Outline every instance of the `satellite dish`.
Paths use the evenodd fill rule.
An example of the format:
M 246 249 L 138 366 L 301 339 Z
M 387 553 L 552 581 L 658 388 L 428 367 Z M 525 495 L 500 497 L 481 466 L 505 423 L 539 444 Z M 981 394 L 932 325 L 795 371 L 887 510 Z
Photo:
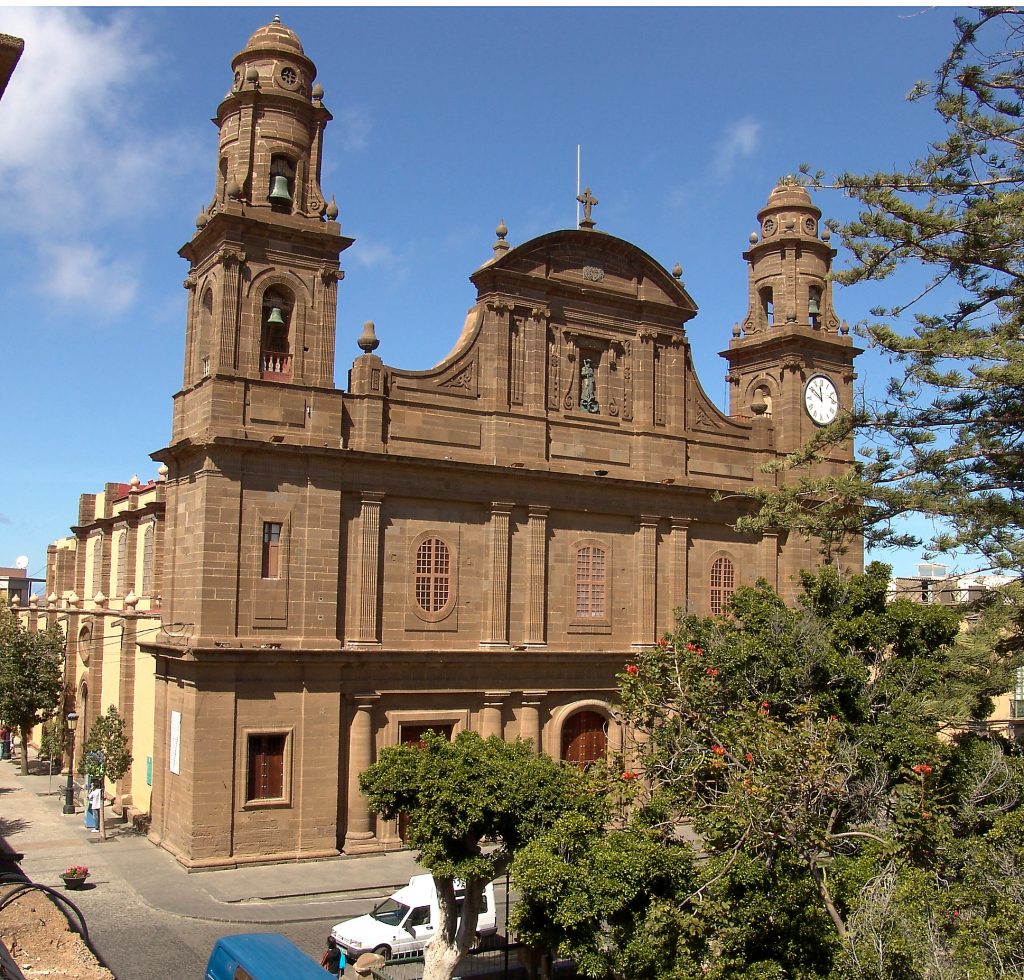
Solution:
M 23 570 L 27 569 L 29 562 L 28 556 L 23 555 L 16 558 L 16 568 Z

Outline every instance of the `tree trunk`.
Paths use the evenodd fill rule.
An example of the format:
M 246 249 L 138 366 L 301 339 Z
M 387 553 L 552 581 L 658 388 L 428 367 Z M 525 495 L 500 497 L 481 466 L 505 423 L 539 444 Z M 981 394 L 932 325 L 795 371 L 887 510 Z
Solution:
M 29 776 L 28 759 L 28 746 L 31 735 L 31 728 L 20 725 L 21 749 L 21 758 L 20 762 L 22 775 Z
M 459 964 L 474 942 L 481 898 L 488 879 L 472 878 L 466 882 L 462 921 L 458 917 L 458 908 L 455 897 L 455 883 L 452 877 L 435 877 L 439 909 L 438 927 L 434 938 L 425 950 L 423 980 L 450 980 Z

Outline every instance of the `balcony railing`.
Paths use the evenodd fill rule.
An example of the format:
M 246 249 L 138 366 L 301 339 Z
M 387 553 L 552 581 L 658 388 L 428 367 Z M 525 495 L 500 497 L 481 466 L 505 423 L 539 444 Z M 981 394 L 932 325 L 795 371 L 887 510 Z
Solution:
M 287 381 L 291 379 L 292 367 L 292 355 L 287 352 L 269 351 L 265 350 L 261 352 L 260 361 L 261 378 L 269 380 L 280 380 Z

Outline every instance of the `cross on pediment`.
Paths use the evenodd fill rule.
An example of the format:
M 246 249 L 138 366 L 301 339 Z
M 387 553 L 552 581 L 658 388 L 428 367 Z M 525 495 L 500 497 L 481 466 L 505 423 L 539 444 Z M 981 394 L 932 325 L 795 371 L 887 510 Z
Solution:
M 596 223 L 591 216 L 592 207 L 597 205 L 599 202 L 592 194 L 589 186 L 585 188 L 583 193 L 577 197 L 577 201 L 584 206 L 584 216 L 579 225 L 580 228 L 590 230 L 594 228 Z

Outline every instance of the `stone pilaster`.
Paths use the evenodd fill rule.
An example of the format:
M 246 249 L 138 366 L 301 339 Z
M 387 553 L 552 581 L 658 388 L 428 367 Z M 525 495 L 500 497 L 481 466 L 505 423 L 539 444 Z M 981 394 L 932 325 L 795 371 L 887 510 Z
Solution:
M 761 576 L 766 579 L 770 586 L 777 591 L 779 584 L 779 569 L 778 565 L 779 551 L 778 539 L 779 535 L 777 531 L 765 531 L 762 537 L 762 567 Z
M 540 708 L 543 699 L 546 695 L 547 691 L 524 691 L 522 695 L 520 719 L 520 737 L 525 740 L 530 740 L 533 744 L 535 752 L 539 753 L 542 749 L 541 741 Z
M 319 361 L 314 382 L 323 387 L 334 387 L 334 368 L 336 333 L 337 293 L 337 283 L 344 278 L 344 271 L 327 266 L 320 268 L 320 277 L 323 284 L 320 319 Z
M 373 709 L 380 695 L 375 694 L 355 695 L 352 701 L 352 716 L 350 724 L 347 794 L 347 821 L 344 848 L 345 853 L 355 853 L 377 850 L 373 818 L 368 803 L 359 786 L 359 777 L 374 761 Z
M 672 526 L 672 549 L 673 559 L 672 564 L 673 574 L 672 597 L 673 611 L 680 608 L 684 613 L 690 611 L 689 584 L 689 531 L 691 522 L 689 518 L 674 517 L 671 522 Z
M 639 519 L 638 562 L 638 579 L 637 583 L 638 599 L 636 630 L 633 647 L 644 647 L 650 645 L 656 641 L 657 543 L 657 533 L 659 518 L 655 516 L 645 515 Z
M 238 329 L 241 293 L 241 266 L 245 259 L 245 253 L 240 249 L 227 246 L 222 248 L 217 256 L 223 267 L 223 275 L 224 283 L 221 295 L 220 352 L 218 362 L 214 369 L 221 373 L 229 373 L 238 370 Z M 257 357 L 259 348 L 259 337 L 256 341 Z
M 485 738 L 492 736 L 503 737 L 503 705 L 510 693 L 506 691 L 489 691 L 484 693 L 484 701 L 481 716 L 481 724 L 480 729 L 481 735 Z
M 546 646 L 546 618 L 547 572 L 546 554 L 548 507 L 531 506 L 529 510 L 528 533 L 528 569 L 529 591 L 527 613 L 526 646 Z
M 381 507 L 384 497 L 382 493 L 367 492 L 362 495 L 360 519 L 361 526 L 359 563 L 360 573 L 360 585 L 357 635 L 354 641 L 356 645 L 375 646 L 380 644 L 379 629 L 380 536 L 380 521 Z
M 509 585 L 510 518 L 513 505 L 509 503 L 493 502 L 491 510 L 489 545 L 490 563 L 489 594 L 486 598 L 483 647 L 507 647 L 509 643 L 508 628 Z

